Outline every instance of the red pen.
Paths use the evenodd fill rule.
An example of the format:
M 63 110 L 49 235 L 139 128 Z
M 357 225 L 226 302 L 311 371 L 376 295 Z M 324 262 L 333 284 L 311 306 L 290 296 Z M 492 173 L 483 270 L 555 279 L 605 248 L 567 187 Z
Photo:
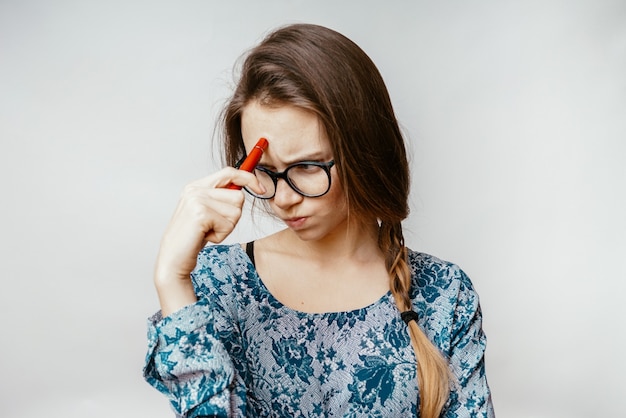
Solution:
M 239 168 L 240 170 L 244 170 L 249 172 L 253 171 L 260 160 L 264 150 L 268 147 L 268 141 L 264 138 L 260 138 L 243 162 Z M 235 190 L 240 190 L 242 187 L 231 183 L 227 188 Z

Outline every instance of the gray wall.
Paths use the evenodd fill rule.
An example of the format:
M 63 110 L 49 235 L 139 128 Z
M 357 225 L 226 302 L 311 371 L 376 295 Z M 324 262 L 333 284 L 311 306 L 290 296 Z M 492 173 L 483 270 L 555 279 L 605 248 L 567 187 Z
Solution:
M 172 417 L 165 399 L 141 380 L 145 345 L 145 318 L 158 308 L 150 277 L 159 239 L 184 184 L 219 167 L 211 148 L 214 120 L 232 80 L 231 68 L 237 57 L 277 24 L 302 21 L 328 25 L 351 37 L 371 55 L 385 77 L 411 149 L 413 173 L 412 213 L 406 224 L 409 246 L 458 263 L 472 278 L 481 296 L 488 338 L 487 367 L 498 416 L 507 418 L 625 416 L 623 295 L 626 291 L 626 196 L 626 2 L 606 0 L 478 1 L 269 1 L 68 1 L 0 0 L 0 258 L 0 417 Z M 276 228 L 260 217 L 255 225 L 245 219 L 230 240 L 248 239 Z

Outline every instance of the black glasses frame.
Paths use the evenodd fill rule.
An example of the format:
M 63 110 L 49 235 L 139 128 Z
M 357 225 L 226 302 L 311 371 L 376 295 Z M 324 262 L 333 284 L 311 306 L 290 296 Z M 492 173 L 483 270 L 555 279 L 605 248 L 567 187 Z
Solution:
M 330 190 L 332 182 L 332 177 L 330 171 L 331 167 L 335 164 L 334 159 L 328 162 L 308 161 L 301 161 L 288 166 L 281 172 L 275 172 L 264 167 L 256 167 L 256 169 L 268 175 L 272 180 L 274 184 L 274 193 L 269 196 L 260 196 L 246 188 L 244 188 L 248 193 L 257 198 L 265 200 L 273 198 L 276 192 L 279 179 L 283 179 L 294 191 L 303 196 L 312 198 L 316 197 L 320 197 L 326 194 Z M 307 194 L 298 189 L 291 181 L 288 176 L 288 173 L 291 169 L 302 165 L 319 167 L 323 169 L 328 178 L 328 187 L 323 193 L 315 194 Z M 244 160 L 240 160 L 236 166 L 237 168 Z

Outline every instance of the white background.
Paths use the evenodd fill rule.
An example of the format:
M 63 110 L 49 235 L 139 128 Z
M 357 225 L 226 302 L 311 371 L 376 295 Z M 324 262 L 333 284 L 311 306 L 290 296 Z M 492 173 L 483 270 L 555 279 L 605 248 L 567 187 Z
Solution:
M 272 28 L 289 22 L 316 22 L 341 31 L 360 45 L 377 63 L 387 83 L 411 150 L 413 175 L 412 213 L 406 224 L 409 246 L 457 263 L 471 276 L 481 297 L 488 337 L 487 370 L 499 418 L 626 417 L 624 295 L 626 291 L 626 4 L 623 0 L 439 1 L 170 1 L 0 0 L 0 416 L 8 418 L 39 417 L 172 417 L 165 398 L 141 380 L 145 347 L 145 318 L 158 308 L 151 275 L 158 242 L 184 184 L 217 169 L 219 160 L 211 150 L 215 116 L 228 94 L 235 60 Z M 255 227 L 245 219 L 230 240 L 243 240 L 273 228 L 260 218 Z

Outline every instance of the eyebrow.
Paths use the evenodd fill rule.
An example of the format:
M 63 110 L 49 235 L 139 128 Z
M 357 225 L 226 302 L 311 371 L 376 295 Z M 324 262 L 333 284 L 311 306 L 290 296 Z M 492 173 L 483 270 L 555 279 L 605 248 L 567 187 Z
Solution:
M 322 151 L 318 151 L 311 154 L 301 156 L 285 161 L 280 161 L 285 167 L 290 166 L 297 163 L 311 161 L 325 161 L 329 158 L 323 158 L 324 153 Z M 264 161 L 266 154 L 264 154 L 261 160 L 258 165 L 263 166 L 274 166 L 276 165 L 270 164 L 266 161 Z

